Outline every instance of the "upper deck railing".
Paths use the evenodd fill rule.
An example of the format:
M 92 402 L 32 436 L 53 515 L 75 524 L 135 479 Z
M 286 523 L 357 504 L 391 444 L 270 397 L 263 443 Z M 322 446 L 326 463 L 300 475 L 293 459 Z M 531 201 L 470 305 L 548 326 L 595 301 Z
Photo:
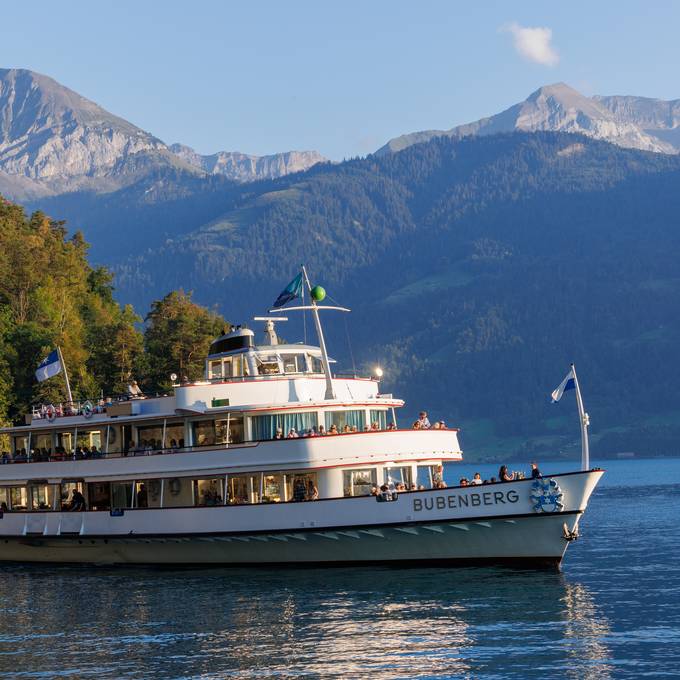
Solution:
M 110 459 L 203 452 L 219 450 L 226 451 L 233 449 L 256 447 L 262 443 L 279 442 L 288 442 L 297 440 L 338 438 L 362 435 L 373 435 L 391 433 L 421 432 L 430 432 L 438 430 L 420 430 L 388 428 L 386 429 L 371 429 L 362 431 L 288 438 L 255 440 L 247 440 L 225 444 L 213 444 L 198 446 L 180 446 L 161 448 L 147 446 L 139 447 L 125 451 L 91 451 L 89 447 L 77 447 L 68 451 L 61 447 L 57 447 L 58 450 L 36 449 L 29 451 L 23 449 L 13 454 L 6 452 L 0 453 L 0 464 L 15 464 Z M 444 428 L 439 431 L 458 432 L 455 428 Z

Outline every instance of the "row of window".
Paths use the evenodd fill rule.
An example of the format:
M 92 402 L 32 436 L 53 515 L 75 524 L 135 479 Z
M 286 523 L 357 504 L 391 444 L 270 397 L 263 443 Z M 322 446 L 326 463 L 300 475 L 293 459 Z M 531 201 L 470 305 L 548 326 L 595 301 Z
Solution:
M 101 510 L 137 508 L 160 508 L 251 504 L 317 500 L 319 496 L 317 472 L 290 471 L 269 473 L 250 473 L 207 478 L 179 478 L 140 480 L 121 482 L 94 482 L 70 481 L 59 484 L 36 482 L 24 486 L 0 487 L 0 509 L 4 511 L 79 510 Z M 384 467 L 380 484 L 404 485 L 406 489 L 417 488 L 433 488 L 441 476 L 440 466 L 417 466 L 415 482 L 411 466 Z M 343 492 L 346 497 L 371 495 L 373 487 L 379 486 L 378 471 L 375 467 L 343 470 Z
M 159 423 L 137 426 L 136 431 L 129 425 L 89 428 L 80 428 L 52 433 L 34 433 L 30 436 L 18 435 L 13 438 L 14 455 L 29 455 L 31 451 L 57 459 L 59 455 L 79 451 L 88 454 L 143 452 L 185 448 L 185 428 L 183 423 L 177 422 Z M 315 431 L 318 425 L 318 413 L 314 411 L 260 415 L 251 417 L 251 440 L 256 441 L 275 439 L 278 428 L 286 435 L 292 430 L 301 435 Z M 191 422 L 193 446 L 202 447 L 243 443 L 246 439 L 244 419 L 242 415 L 235 415 Z M 362 431 L 368 427 L 377 425 L 378 429 L 387 429 L 387 416 L 385 410 L 369 410 L 370 423 L 366 422 L 366 410 L 346 410 L 325 412 L 325 428 L 327 432 L 334 424 L 340 433 L 348 427 L 353 431 Z

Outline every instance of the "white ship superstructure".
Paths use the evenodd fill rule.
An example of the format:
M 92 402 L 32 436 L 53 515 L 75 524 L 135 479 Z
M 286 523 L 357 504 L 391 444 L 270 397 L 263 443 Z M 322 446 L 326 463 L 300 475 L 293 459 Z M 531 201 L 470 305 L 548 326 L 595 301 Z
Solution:
M 269 564 L 424 563 L 508 563 L 558 566 L 602 471 L 588 470 L 540 479 L 462 487 L 443 487 L 443 464 L 462 460 L 456 429 L 415 430 L 401 426 L 397 413 L 404 401 L 380 392 L 378 378 L 333 376 L 316 312 L 320 346 L 279 343 L 272 318 L 264 318 L 265 340 L 257 345 L 253 331 L 240 327 L 214 341 L 206 360 L 204 381 L 175 383 L 171 395 L 158 397 L 139 395 L 100 404 L 80 403 L 70 410 L 49 405 L 34 409 L 24 424 L 2 430 L 11 438 L 11 452 L 0 466 L 0 560 L 108 564 Z M 384 484 L 389 492 L 371 495 Z

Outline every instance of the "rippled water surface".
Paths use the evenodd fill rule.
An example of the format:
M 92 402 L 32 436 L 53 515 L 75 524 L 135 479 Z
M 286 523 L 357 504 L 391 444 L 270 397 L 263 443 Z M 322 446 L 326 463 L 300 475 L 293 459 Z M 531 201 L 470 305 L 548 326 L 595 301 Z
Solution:
M 680 460 L 602 463 L 608 470 L 581 523 L 582 538 L 570 547 L 561 573 L 482 569 L 417 569 L 241 570 L 226 569 L 171 571 L 133 569 L 0 566 L 0 678 L 203 678 L 316 677 L 445 678 L 678 678 L 680 672 Z M 449 477 L 474 472 L 471 467 L 449 469 Z M 544 465 L 545 471 L 558 471 L 558 466 Z M 484 477 L 494 473 L 482 467 Z

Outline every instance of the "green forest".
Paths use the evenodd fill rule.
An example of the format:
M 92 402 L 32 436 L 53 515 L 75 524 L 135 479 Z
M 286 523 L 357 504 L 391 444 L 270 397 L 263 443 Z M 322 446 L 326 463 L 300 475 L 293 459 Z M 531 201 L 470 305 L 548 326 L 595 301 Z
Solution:
M 61 348 L 71 383 L 74 399 L 96 399 L 125 393 L 131 380 L 136 380 L 144 392 L 155 393 L 169 389 L 171 372 L 194 379 L 202 375 L 204 359 L 211 341 L 230 326 L 219 314 L 194 303 L 189 294 L 179 289 L 154 302 L 144 319 L 129 305 L 121 306 L 113 297 L 113 275 L 104 267 L 92 267 L 88 262 L 88 244 L 79 231 L 69 237 L 65 222 L 53 220 L 38 210 L 28 217 L 23 208 L 0 198 L 0 420 L 5 424 L 19 419 L 33 404 L 65 402 L 66 396 L 63 378 L 56 377 L 38 384 L 34 372 L 41 360 L 57 346 Z

